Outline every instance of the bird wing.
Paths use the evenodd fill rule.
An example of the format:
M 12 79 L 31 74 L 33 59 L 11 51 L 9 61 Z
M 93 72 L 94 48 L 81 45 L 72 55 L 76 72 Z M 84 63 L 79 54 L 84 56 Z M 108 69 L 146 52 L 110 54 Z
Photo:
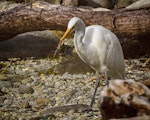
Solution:
M 116 35 L 110 31 L 110 32 L 109 32 L 105 35 L 105 39 L 108 43 L 107 60 L 106 58 L 108 68 L 112 77 L 115 78 L 122 78 L 123 80 L 124 76 L 124 70 L 125 72 L 124 63 L 124 58 L 123 53 L 119 40 Z M 111 32 L 111 34 L 109 33 Z
M 124 78 L 124 59 L 122 48 L 118 38 L 115 34 L 108 29 L 100 25 L 92 25 L 86 30 L 89 31 L 90 31 L 90 42 L 87 43 L 90 43 L 90 47 L 89 45 L 90 51 L 92 48 L 92 53 L 93 59 L 95 59 L 95 66 L 93 66 L 97 69 L 102 69 L 99 71 L 104 72 L 104 69 L 108 69 L 108 71 L 111 77 L 114 78 Z M 90 29 L 93 29 L 91 32 Z M 99 57 L 100 58 L 95 58 L 97 57 Z M 86 41 L 88 39 L 87 37 Z M 99 61 L 99 62 L 97 61 L 98 59 Z

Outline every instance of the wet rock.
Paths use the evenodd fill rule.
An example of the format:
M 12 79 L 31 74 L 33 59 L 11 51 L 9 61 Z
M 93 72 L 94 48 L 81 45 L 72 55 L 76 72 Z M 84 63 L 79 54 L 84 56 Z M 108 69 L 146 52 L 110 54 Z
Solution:
M 22 94 L 30 94 L 34 93 L 34 89 L 31 87 L 24 85 L 20 85 L 18 89 L 18 91 Z

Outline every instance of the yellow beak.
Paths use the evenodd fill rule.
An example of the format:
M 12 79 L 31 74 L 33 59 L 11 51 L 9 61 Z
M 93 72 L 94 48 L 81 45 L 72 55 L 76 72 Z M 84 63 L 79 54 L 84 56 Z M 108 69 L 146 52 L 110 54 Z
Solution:
M 72 29 L 70 28 L 68 28 L 61 39 L 60 39 L 57 49 L 55 50 L 54 57 L 55 57 L 57 53 L 61 46 L 62 46 L 63 42 L 67 36 L 68 36 Z

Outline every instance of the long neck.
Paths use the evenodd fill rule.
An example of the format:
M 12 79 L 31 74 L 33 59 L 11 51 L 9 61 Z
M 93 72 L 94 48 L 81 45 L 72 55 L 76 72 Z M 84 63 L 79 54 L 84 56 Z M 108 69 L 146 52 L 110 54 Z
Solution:
M 75 31 L 74 40 L 74 44 L 77 49 L 79 48 L 77 47 L 80 47 L 84 45 L 83 41 L 82 40 L 84 36 L 85 32 L 84 34 L 84 30 L 77 30 L 79 31 Z
M 86 47 L 83 41 L 83 38 L 85 34 L 85 27 L 83 26 L 81 26 L 79 30 L 79 28 L 75 31 L 74 40 L 75 50 L 76 48 L 77 53 L 80 57 L 82 59 L 85 54 L 86 48 Z

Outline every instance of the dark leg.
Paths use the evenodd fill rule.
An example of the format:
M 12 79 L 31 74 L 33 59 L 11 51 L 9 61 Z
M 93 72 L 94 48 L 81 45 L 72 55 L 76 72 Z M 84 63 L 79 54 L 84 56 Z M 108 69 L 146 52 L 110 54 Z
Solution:
M 106 70 L 105 72 L 105 78 L 106 76 L 105 81 L 107 86 L 109 84 L 109 80 L 108 75 Z
M 96 84 L 93 95 L 91 101 L 90 105 L 89 106 L 89 110 L 92 110 L 92 108 L 94 101 L 97 89 L 100 83 L 99 74 L 100 73 L 96 72 L 97 77 Z

